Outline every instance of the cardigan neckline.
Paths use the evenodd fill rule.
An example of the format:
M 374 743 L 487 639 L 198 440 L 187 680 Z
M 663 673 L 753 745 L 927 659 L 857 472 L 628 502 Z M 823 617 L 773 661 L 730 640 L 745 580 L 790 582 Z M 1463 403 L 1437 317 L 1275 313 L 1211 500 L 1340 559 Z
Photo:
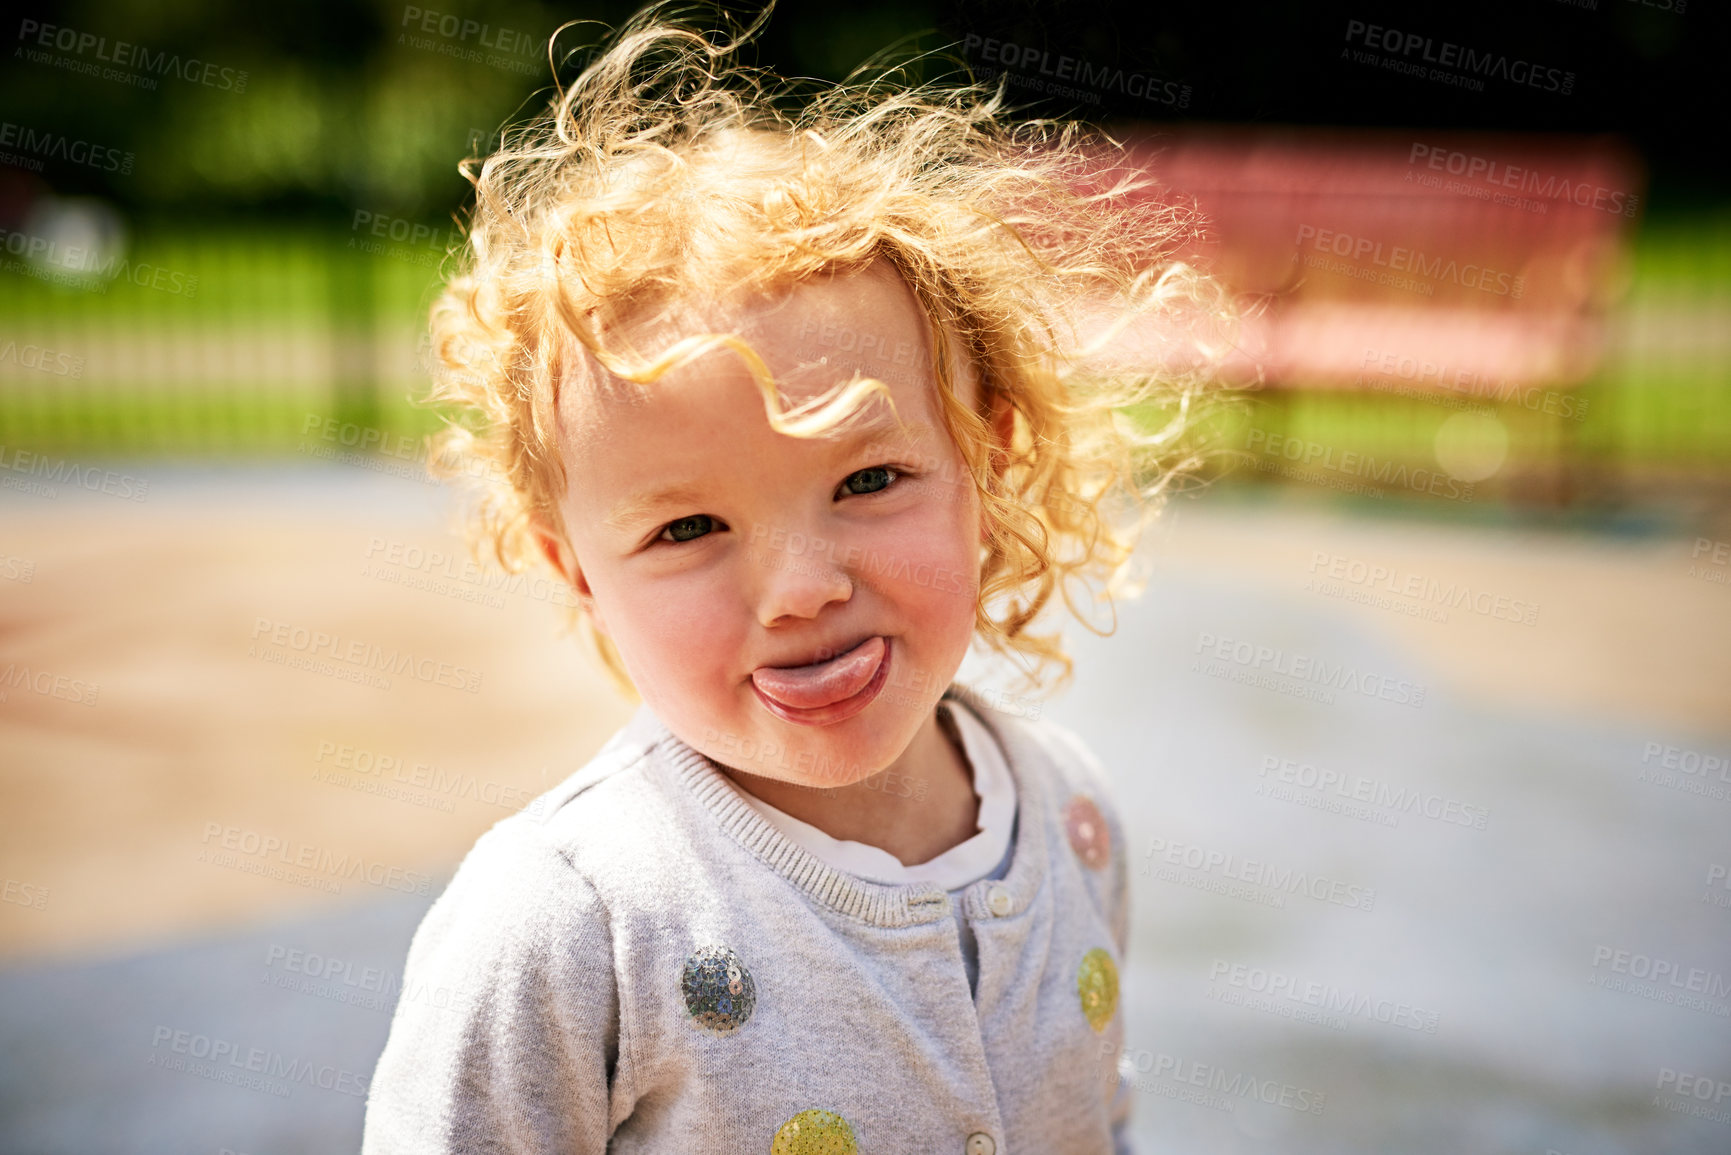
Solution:
M 899 885 L 878 883 L 838 870 L 786 837 L 740 796 L 739 788 L 707 757 L 687 744 L 656 719 L 659 741 L 676 782 L 738 843 L 815 902 L 850 918 L 881 927 L 902 927 L 932 922 L 950 916 L 950 896 L 940 884 L 928 882 Z M 1045 755 L 1021 727 L 1010 725 L 989 708 L 975 706 L 980 697 L 960 683 L 952 683 L 942 697 L 970 708 L 999 745 L 1016 787 L 1015 835 L 1009 871 L 1002 879 L 976 881 L 961 892 L 964 911 L 973 920 L 1014 917 L 1027 909 L 1045 878 L 1048 834 L 1043 775 L 1027 770 Z M 988 902 L 988 894 L 997 901 L 995 910 Z

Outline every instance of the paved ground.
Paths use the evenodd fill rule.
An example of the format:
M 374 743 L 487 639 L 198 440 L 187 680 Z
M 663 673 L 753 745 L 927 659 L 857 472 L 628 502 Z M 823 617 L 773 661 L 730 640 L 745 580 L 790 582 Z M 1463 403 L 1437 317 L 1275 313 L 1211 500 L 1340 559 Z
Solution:
M 1053 713 L 1090 736 L 1111 768 L 1148 874 L 1139 877 L 1129 993 L 1131 1044 L 1145 1050 L 1137 1129 L 1144 1152 L 1707 1152 L 1731 1149 L 1731 1112 L 1712 1120 L 1677 1116 L 1654 1103 L 1663 1070 L 1731 1076 L 1731 908 L 1731 892 L 1707 882 L 1731 854 L 1731 779 L 1702 773 L 1663 775 L 1664 747 L 1731 754 L 1724 644 L 1731 636 L 1728 590 L 1688 576 L 1687 550 L 1674 541 L 1551 540 L 1348 523 L 1284 514 L 1195 510 L 1178 516 L 1166 562 L 1115 638 L 1078 643 L 1078 684 Z M 1316 553 L 1347 556 L 1538 603 L 1534 627 L 1459 613 L 1438 623 L 1305 589 Z M 1299 698 L 1294 677 L 1254 685 L 1226 680 L 1246 667 L 1196 652 L 1202 635 L 1244 641 L 1426 687 L 1422 708 L 1336 690 L 1333 703 Z M 1643 992 L 1693 999 L 1686 1007 L 1591 983 L 1617 980 L 1618 953 L 1678 964 L 1685 985 Z M 1325 1096 L 1320 1116 L 1219 1094 L 1244 1075 L 1262 1095 L 1301 1103 L 1298 1088 Z M 1278 887 L 1284 871 L 1308 875 L 1325 901 Z M 1215 1103 L 1173 1099 L 1213 1080 Z M 1268 883 L 1217 894 L 1230 873 Z M 1646 768 L 1671 785 L 1640 780 L 1652 743 L 1661 750 Z M 1690 968 L 1715 997 L 1690 993 Z M 1666 1092 L 1661 1105 L 1697 1104 Z
M 1697 761 L 1731 753 L 1731 568 L 1695 558 L 1692 535 L 1595 537 L 1356 520 L 1311 505 L 1246 504 L 1222 494 L 1181 506 L 1150 543 L 1151 585 L 1108 640 L 1073 630 L 1077 683 L 1046 711 L 1084 733 L 1109 767 L 1141 863 L 1125 1005 L 1141 1088 L 1136 1119 L 1142 1152 L 1722 1151 L 1731 1145 L 1731 1098 L 1698 1100 L 1693 1074 L 1731 1082 L 1731 891 L 1712 877 L 1731 862 L 1731 783 Z M 8 495 L 0 510 L 0 670 L 12 663 L 0 720 L 0 864 L 9 886 L 0 922 L 0 1152 L 285 1152 L 353 1149 L 363 1106 L 342 1074 L 365 1079 L 384 1039 L 394 974 L 419 915 L 478 831 L 581 762 L 627 714 L 535 591 L 490 593 L 419 550 L 453 553 L 436 490 L 388 476 L 292 473 L 155 474 L 148 500 Z M 297 1084 L 286 1097 L 154 1067 L 177 1030 L 331 1069 L 333 1088 Z M 259 657 L 280 623 L 291 658 L 297 629 L 433 659 L 383 688 Z M 244 847 L 275 838 L 309 866 L 261 877 Z M 479 692 L 440 684 L 439 664 L 478 672 Z M 1671 964 L 1681 985 L 1630 975 Z

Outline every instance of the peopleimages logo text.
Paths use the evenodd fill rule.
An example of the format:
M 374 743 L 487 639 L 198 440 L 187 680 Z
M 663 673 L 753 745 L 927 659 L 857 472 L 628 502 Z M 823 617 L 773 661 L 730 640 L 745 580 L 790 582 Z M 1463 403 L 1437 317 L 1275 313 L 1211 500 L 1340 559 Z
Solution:
M 1203 630 L 1198 636 L 1193 653 L 1206 654 L 1219 661 L 1305 683 L 1312 683 L 1416 708 L 1423 706 L 1427 690 L 1426 685 L 1358 669 L 1344 662 L 1331 663 L 1324 659 L 1251 642 L 1219 637 Z
M 1566 201 L 1575 205 L 1629 217 L 1637 215 L 1641 197 L 1633 193 L 1550 173 L 1444 147 L 1415 141 L 1409 153 L 1409 167 L 1422 161 L 1430 169 L 1461 177 L 1465 180 L 1513 190 L 1551 201 Z
M 244 94 L 250 72 L 221 66 L 215 63 L 164 51 L 154 52 L 142 45 L 116 40 L 111 45 L 106 37 L 72 28 L 23 18 L 16 38 L 25 44 L 82 57 L 88 55 L 97 62 L 158 77 L 171 75 L 185 82 Z
M 1364 47 L 1404 58 L 1417 54 L 1424 62 L 1486 78 L 1496 78 L 1518 85 L 1566 95 L 1573 91 L 1575 73 L 1489 51 L 1483 51 L 1419 34 L 1348 19 L 1345 41 L 1362 43 Z
M 1179 82 L 1073 57 L 1037 46 L 1023 45 L 970 33 L 964 39 L 964 53 L 1027 75 L 1037 74 L 1061 82 L 1075 83 L 1097 91 L 1113 91 L 1131 97 L 1181 108 L 1189 106 L 1191 96 L 1191 86 Z
M 1520 275 L 1472 263 L 1461 263 L 1441 255 L 1429 255 L 1422 251 L 1392 244 L 1387 246 L 1380 240 L 1301 223 L 1294 242 L 1295 249 L 1313 248 L 1320 253 L 1331 253 L 1362 265 L 1366 262 L 1396 272 L 1410 273 L 1433 282 L 1442 281 L 1500 296 L 1521 299 L 1526 282 Z
M 40 172 L 41 165 L 29 163 L 35 158 L 44 158 L 126 175 L 132 172 L 135 158 L 133 153 L 56 133 L 8 121 L 0 121 L 0 148 L 19 150 L 20 155 L 8 162 Z

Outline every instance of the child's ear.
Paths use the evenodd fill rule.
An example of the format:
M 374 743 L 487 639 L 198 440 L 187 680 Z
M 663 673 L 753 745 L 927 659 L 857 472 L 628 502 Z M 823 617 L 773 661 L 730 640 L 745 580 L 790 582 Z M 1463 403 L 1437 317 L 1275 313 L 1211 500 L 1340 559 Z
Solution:
M 591 590 L 573 552 L 563 538 L 542 526 L 536 525 L 532 530 L 537 546 L 551 566 L 570 586 L 582 607 L 600 633 L 608 635 L 607 629 Z

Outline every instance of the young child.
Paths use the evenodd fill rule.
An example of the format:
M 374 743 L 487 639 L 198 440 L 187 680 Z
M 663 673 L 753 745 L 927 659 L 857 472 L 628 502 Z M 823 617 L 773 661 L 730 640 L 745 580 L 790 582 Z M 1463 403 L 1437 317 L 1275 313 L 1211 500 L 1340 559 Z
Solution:
M 479 840 L 414 937 L 404 982 L 451 993 L 447 1005 L 401 1004 L 371 1086 L 364 1152 L 1047 1154 L 1127 1151 L 1119 986 L 1128 937 L 1128 849 L 1103 771 L 1076 737 L 1017 700 L 992 709 L 953 678 L 972 642 L 1069 676 L 1058 641 L 1028 627 L 1069 581 L 1118 572 L 1151 499 L 1174 473 L 1141 454 L 1162 436 L 1113 412 L 1168 396 L 1174 376 L 1109 367 L 1091 349 L 1135 317 L 1168 317 L 1197 287 L 1163 252 L 1182 232 L 1179 216 L 1080 189 L 1088 138 L 1064 125 L 1005 126 L 998 98 L 978 90 L 859 84 L 820 91 L 790 111 L 793 89 L 731 62 L 740 42 L 722 44 L 649 11 L 636 18 L 531 127 L 480 166 L 466 262 L 433 310 L 439 398 L 468 413 L 447 435 L 455 471 L 491 473 L 480 537 L 508 567 L 547 563 L 570 584 L 606 665 L 644 705 L 587 766 Z M 1137 526 L 1115 527 L 1107 505 L 1127 495 Z

